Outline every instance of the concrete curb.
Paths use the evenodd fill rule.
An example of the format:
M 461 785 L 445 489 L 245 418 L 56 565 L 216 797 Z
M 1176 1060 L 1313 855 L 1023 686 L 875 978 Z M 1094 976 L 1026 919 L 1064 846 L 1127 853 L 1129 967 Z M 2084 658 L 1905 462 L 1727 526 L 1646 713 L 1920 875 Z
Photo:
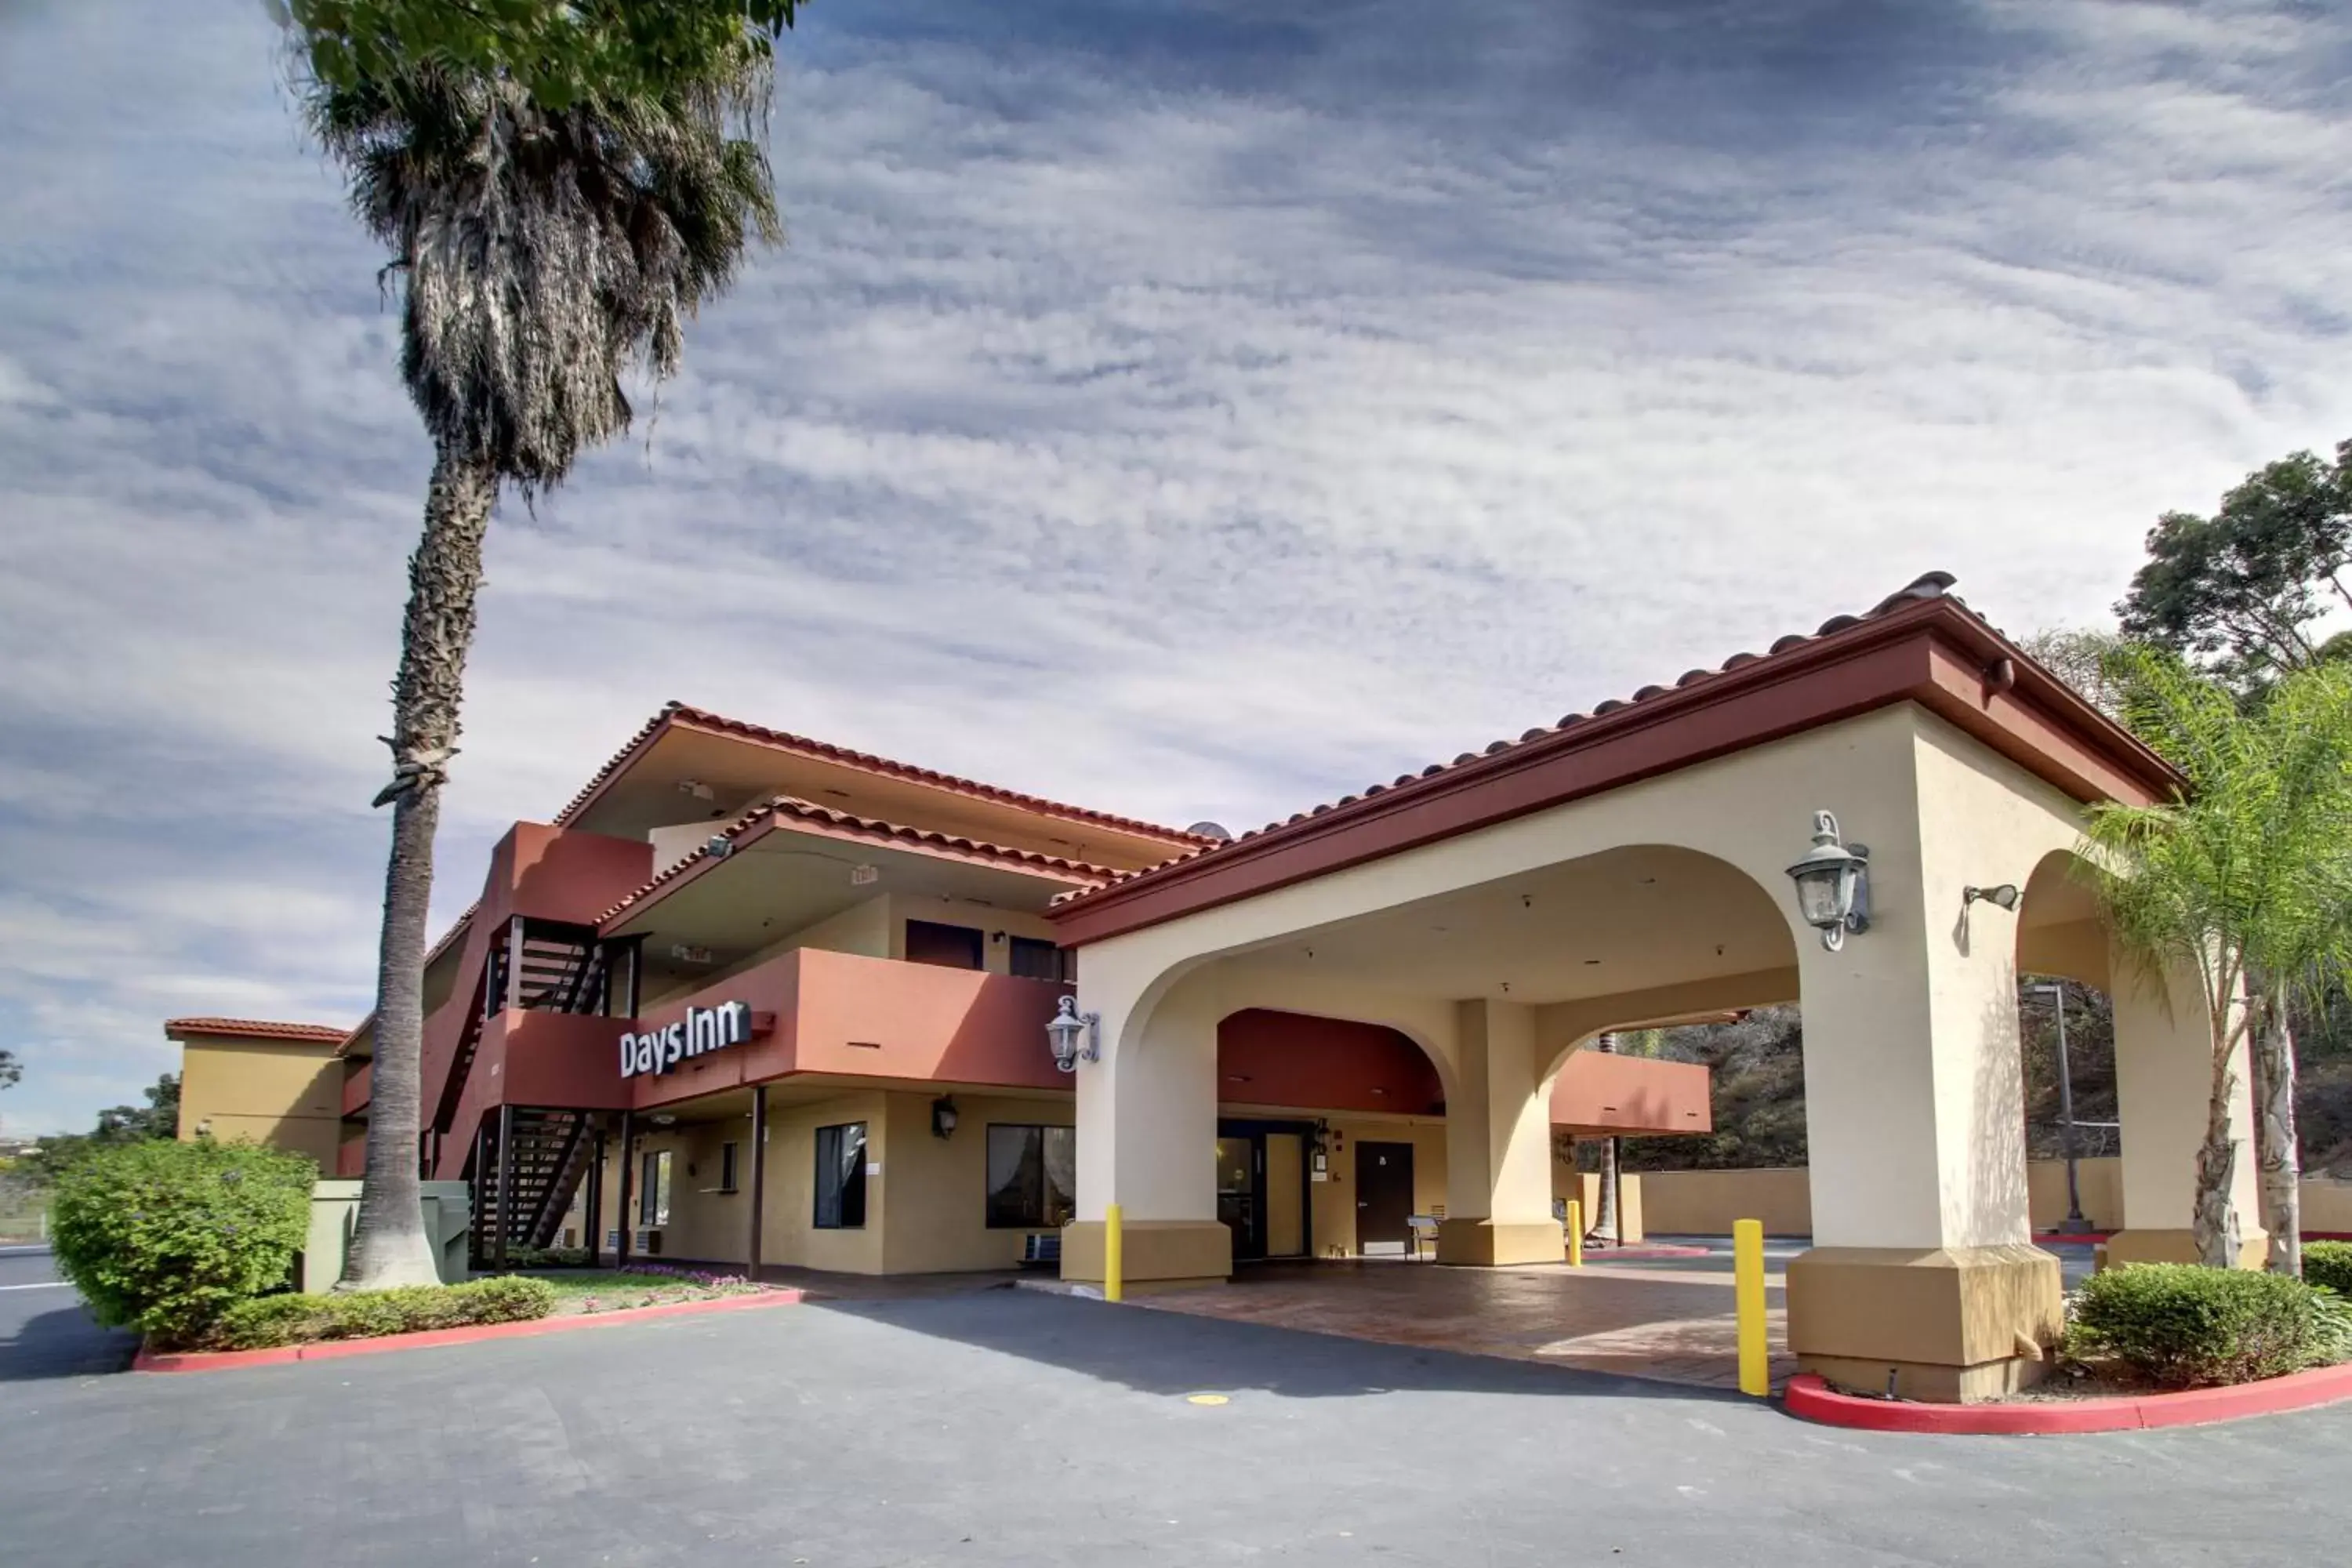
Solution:
M 142 1345 L 132 1361 L 132 1372 L 171 1373 L 205 1372 L 306 1361 L 316 1361 L 470 1342 L 484 1340 L 525 1337 L 656 1319 L 796 1304 L 805 1299 L 799 1289 L 771 1289 L 759 1293 L 593 1313 L 571 1314 L 534 1320 L 241 1352 L 155 1352 Z
M 1783 1401 L 1787 1413 L 1819 1424 L 1865 1430 L 1952 1435 L 2065 1435 L 2203 1425 L 2315 1407 L 2352 1399 L 2352 1363 L 2316 1369 L 2237 1386 L 2135 1396 L 2033 1404 L 1938 1405 L 1868 1398 L 1834 1392 L 1817 1374 L 1801 1374 L 1790 1382 Z

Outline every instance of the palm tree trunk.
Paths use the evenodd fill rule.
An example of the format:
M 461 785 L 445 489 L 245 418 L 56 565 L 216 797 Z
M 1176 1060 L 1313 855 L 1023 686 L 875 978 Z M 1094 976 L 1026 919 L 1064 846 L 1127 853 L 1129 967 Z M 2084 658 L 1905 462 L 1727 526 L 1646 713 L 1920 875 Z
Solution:
M 1620 1141 L 1614 1136 L 1603 1138 L 1594 1219 L 1586 1240 L 1605 1245 L 1615 1245 L 1618 1236 Z M 1595 1047 L 1601 1054 L 1615 1054 L 1618 1044 L 1613 1034 L 1601 1034 L 1595 1042 Z
M 419 1186 L 424 959 L 440 790 L 457 738 L 464 666 L 473 636 L 485 537 L 498 487 L 494 469 L 445 451 L 438 453 L 428 493 L 423 536 L 409 563 L 410 587 L 394 698 L 394 781 L 375 802 L 394 805 L 393 840 L 386 878 L 380 953 L 364 1183 L 341 1286 L 351 1289 L 436 1282 L 436 1258 L 423 1228 Z
M 2235 1078 L 2230 1069 L 2227 1032 L 2217 1032 L 2218 1043 L 2211 1073 L 2207 1135 L 2199 1152 L 2192 1235 L 2200 1263 L 2211 1268 L 2234 1268 L 2231 1245 L 2231 1200 L 2237 1142 L 2230 1131 L 2230 1100 Z
M 2260 1092 L 2260 1165 L 2263 1203 L 2270 1228 L 2268 1268 L 2273 1272 L 2302 1276 L 2299 1194 L 2300 1162 L 2294 1104 L 2295 1063 L 2284 986 L 2270 986 L 2266 1016 L 2254 1032 L 2256 1084 Z

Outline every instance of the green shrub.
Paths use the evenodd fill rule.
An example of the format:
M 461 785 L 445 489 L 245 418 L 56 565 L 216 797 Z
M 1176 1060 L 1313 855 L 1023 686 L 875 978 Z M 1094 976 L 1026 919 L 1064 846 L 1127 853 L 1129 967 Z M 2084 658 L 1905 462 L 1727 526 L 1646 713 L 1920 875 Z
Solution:
M 220 1143 L 204 1138 L 194 1142 L 150 1141 L 91 1149 L 58 1176 L 51 1203 L 52 1237 L 57 1263 L 102 1323 L 139 1328 L 168 1342 L 194 1339 L 233 1305 L 282 1286 L 306 1241 L 316 1166 L 311 1159 L 248 1143 Z
M 543 1280 L 507 1276 L 455 1285 L 406 1287 L 382 1290 L 273 1296 L 245 1301 L 228 1310 L 203 1338 L 205 1349 L 253 1351 L 323 1341 L 355 1339 L 542 1318 L 552 1312 L 560 1298 L 555 1288 Z
M 2113 1356 L 2166 1387 L 2183 1387 L 2244 1383 L 2295 1371 L 2326 1359 L 2330 1331 L 2315 1291 L 2302 1281 L 2282 1275 L 2170 1264 L 2125 1266 L 2092 1276 L 2077 1297 L 2066 1342 L 2071 1354 Z
M 2352 1297 L 2352 1242 L 2330 1241 L 2306 1242 L 2303 1247 L 2304 1276 L 2306 1283 L 2333 1290 L 2342 1296 Z

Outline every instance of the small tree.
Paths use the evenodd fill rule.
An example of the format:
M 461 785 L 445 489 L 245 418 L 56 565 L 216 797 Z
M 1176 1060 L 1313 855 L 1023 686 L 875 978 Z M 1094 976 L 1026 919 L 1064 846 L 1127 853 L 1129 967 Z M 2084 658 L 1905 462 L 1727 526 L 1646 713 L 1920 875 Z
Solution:
M 12 1050 L 0 1047 L 0 1089 L 10 1087 L 21 1080 L 22 1068 L 17 1058 Z
M 2261 1097 L 2263 1194 L 2273 1225 L 2269 1265 L 2279 1272 L 2300 1274 L 2298 1175 L 2289 1000 L 2339 982 L 2352 961 L 2352 676 L 2332 663 L 2291 670 L 2249 705 L 2167 652 L 2129 647 L 2113 660 L 2127 722 L 2186 777 L 2184 797 L 2142 808 L 2110 802 L 2093 810 L 2084 856 L 2119 945 L 2158 984 L 2168 973 L 2194 971 L 2213 1044 L 2207 1134 L 2199 1155 L 2194 1232 L 2200 1262 L 2228 1267 L 2229 1184 L 2236 1150 L 2228 1121 L 2234 1050 L 2251 1038 Z

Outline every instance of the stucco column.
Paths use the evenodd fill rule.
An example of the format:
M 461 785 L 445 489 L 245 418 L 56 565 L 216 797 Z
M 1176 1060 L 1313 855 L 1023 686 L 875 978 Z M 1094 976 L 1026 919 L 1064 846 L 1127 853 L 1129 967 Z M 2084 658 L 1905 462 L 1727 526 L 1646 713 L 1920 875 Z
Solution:
M 2122 1230 L 2108 1242 L 2108 1262 L 2199 1262 L 2192 1232 L 2198 1158 L 2208 1123 L 2213 1039 L 2199 976 L 2186 967 L 2158 982 L 2118 953 L 2110 964 L 2121 1141 Z M 2268 1237 L 2261 1223 L 2247 1051 L 2242 1042 L 2233 1056 L 2230 1121 L 2237 1143 L 2231 1199 L 2240 1229 L 2239 1268 L 2260 1268 L 2265 1261 Z
M 1981 903 L 1963 912 L 1963 886 L 1999 880 L 2005 868 L 1998 820 L 1978 819 L 1926 786 L 1909 820 L 1846 822 L 1846 831 L 1872 847 L 1873 926 L 1831 953 L 1811 931 L 1799 943 L 1814 1247 L 1787 1271 L 1790 1345 L 1806 1367 L 1849 1386 L 1941 1401 L 1989 1397 L 2038 1378 L 2063 1321 L 2058 1260 L 2030 1245 L 2012 916 Z
M 1448 1199 L 1446 1216 L 1440 1228 L 1438 1256 L 1443 1263 L 1483 1265 L 1562 1261 L 1565 1256 L 1563 1228 L 1552 1215 L 1549 1080 L 1541 1077 L 1533 1009 L 1518 1005 L 1475 999 L 1458 1004 L 1459 1080 L 1447 1100 Z
M 1143 1290 L 1224 1279 L 1232 1270 L 1232 1236 L 1215 1215 L 1216 1012 L 1204 997 L 1179 997 L 1102 1011 L 1100 1061 L 1080 1063 L 1076 1072 L 1077 1218 L 1063 1231 L 1061 1272 L 1064 1279 L 1098 1283 L 1104 1277 L 1104 1219 L 1109 1205 L 1118 1204 L 1123 1220 L 1123 1277 L 1130 1289 Z

